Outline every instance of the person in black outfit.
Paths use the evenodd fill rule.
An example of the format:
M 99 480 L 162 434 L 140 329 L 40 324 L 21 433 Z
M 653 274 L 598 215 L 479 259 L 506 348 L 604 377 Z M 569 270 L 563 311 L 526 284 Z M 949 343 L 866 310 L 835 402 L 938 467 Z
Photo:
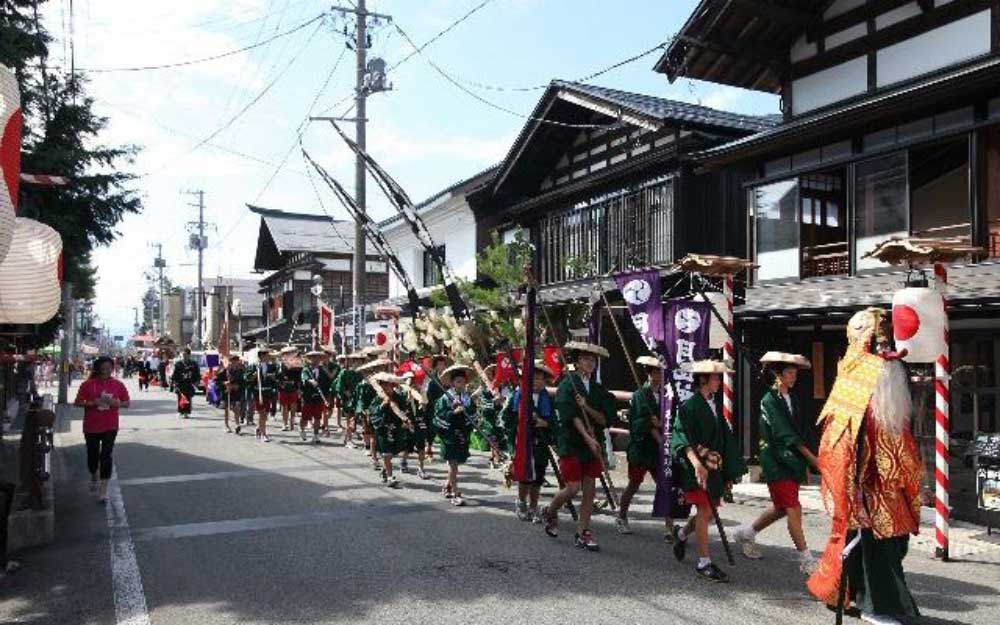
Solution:
M 181 360 L 174 365 L 172 382 L 178 397 L 178 413 L 183 418 L 189 418 L 193 399 L 196 392 L 196 386 L 200 378 L 200 370 L 196 362 L 192 361 L 190 348 L 184 348 Z

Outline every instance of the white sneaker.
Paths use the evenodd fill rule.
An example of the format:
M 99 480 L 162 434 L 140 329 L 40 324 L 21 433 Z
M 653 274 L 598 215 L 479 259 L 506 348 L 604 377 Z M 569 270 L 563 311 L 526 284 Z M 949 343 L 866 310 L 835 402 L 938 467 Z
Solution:
M 817 561 L 810 551 L 807 550 L 800 553 L 800 562 L 799 569 L 802 574 L 808 577 L 811 576 L 816 569 L 818 565 Z
M 615 521 L 617 530 L 620 534 L 625 535 L 629 535 L 634 534 L 630 527 L 628 519 L 620 517 L 616 517 Z
M 531 510 L 531 524 L 540 524 L 544 521 L 537 507 Z
M 894 618 L 884 615 L 879 615 L 863 612 L 860 617 L 862 621 L 876 625 L 902 625 L 901 622 Z
M 755 537 L 750 535 L 745 528 L 741 527 L 734 533 L 734 537 L 738 544 L 744 556 L 749 559 L 754 560 L 762 559 L 763 555 L 755 541 Z
M 518 500 L 515 505 L 515 514 L 517 519 L 523 521 L 530 521 L 531 517 L 526 503 Z

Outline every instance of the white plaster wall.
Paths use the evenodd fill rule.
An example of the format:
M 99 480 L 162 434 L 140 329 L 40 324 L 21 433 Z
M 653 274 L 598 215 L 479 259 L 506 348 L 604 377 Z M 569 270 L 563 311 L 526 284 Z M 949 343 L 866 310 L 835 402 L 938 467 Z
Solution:
M 877 86 L 883 87 L 989 53 L 991 48 L 990 11 L 986 10 L 877 51 Z
M 421 215 L 436 245 L 444 245 L 447 263 L 456 277 L 472 280 L 476 277 L 476 231 L 474 215 L 463 197 L 453 197 L 423 211 Z M 410 278 L 418 289 L 422 287 L 423 265 L 423 249 L 407 225 L 398 221 L 382 231 L 386 239 L 396 251 Z M 390 271 L 389 282 L 389 297 L 400 297 L 406 294 L 405 288 L 400 280 Z
M 798 115 L 862 93 L 867 90 L 867 59 L 863 56 L 794 81 L 792 85 L 793 114 Z

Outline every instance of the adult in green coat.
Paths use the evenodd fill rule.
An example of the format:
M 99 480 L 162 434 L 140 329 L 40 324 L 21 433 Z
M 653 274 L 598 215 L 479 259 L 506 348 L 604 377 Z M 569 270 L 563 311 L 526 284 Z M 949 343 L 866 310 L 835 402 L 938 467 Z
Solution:
M 728 581 L 728 577 L 712 563 L 709 552 L 708 529 L 713 519 L 711 503 L 718 506 L 727 485 L 739 479 L 746 471 L 746 466 L 739 454 L 733 435 L 728 425 L 720 415 L 715 402 L 715 396 L 721 385 L 721 378 L 726 369 L 724 363 L 708 360 L 686 364 L 685 370 L 694 375 L 696 392 L 680 406 L 673 428 L 671 447 L 673 455 L 681 460 L 676 477 L 685 493 L 686 503 L 697 507 L 697 515 L 678 531 L 673 550 L 678 560 L 684 559 L 687 538 L 692 529 L 696 532 L 699 560 L 696 566 L 696 573 L 705 580 L 720 582 Z
M 745 557 L 759 560 L 762 555 L 755 541 L 757 534 L 781 518 L 786 518 L 788 531 L 799 554 L 801 572 L 808 577 L 816 569 L 816 561 L 808 547 L 802 527 L 802 511 L 799 499 L 799 486 L 806 482 L 808 466 L 817 467 L 817 458 L 805 443 L 800 424 L 805 422 L 799 416 L 798 403 L 792 400 L 791 391 L 796 383 L 799 369 L 810 369 L 810 362 L 800 355 L 777 352 L 769 352 L 760 360 L 775 381 L 773 386 L 764 396 L 761 402 L 759 458 L 764 479 L 767 484 L 772 504 L 752 523 L 742 525 L 733 535 Z
M 319 444 L 319 434 L 326 404 L 323 390 L 329 387 L 329 381 L 326 375 L 326 370 L 322 365 L 322 360 L 326 355 L 321 351 L 311 351 L 306 354 L 309 364 L 301 369 L 300 376 L 301 400 L 302 406 L 299 426 L 300 436 L 304 442 L 307 438 L 306 427 L 311 421 L 313 432 L 313 444 Z
M 441 381 L 447 389 L 434 405 L 434 425 L 440 439 L 441 456 L 448 464 L 448 477 L 443 492 L 444 496 L 452 500 L 453 505 L 460 506 L 465 504 L 458 487 L 458 466 L 469 458 L 469 437 L 472 426 L 472 419 L 476 419 L 476 405 L 467 389 L 468 378 L 475 374 L 473 368 L 460 365 L 452 365 L 441 374 Z
M 659 446 L 662 442 L 660 414 L 660 406 L 662 383 L 662 364 L 653 356 L 642 356 L 635 362 L 647 372 L 648 381 L 634 393 L 630 401 L 629 412 L 629 443 L 627 449 L 628 473 L 628 483 L 619 501 L 619 514 L 615 524 L 621 534 L 632 534 L 628 519 L 628 512 L 631 501 L 643 482 L 647 473 L 655 478 L 658 459 Z
M 599 547 L 590 527 L 595 491 L 595 480 L 601 476 L 605 467 L 602 446 L 604 428 L 611 422 L 614 414 L 614 398 L 594 379 L 599 357 L 608 357 L 608 351 L 601 346 L 580 342 L 568 342 L 564 348 L 577 369 L 564 375 L 557 388 L 554 405 L 558 420 L 555 435 L 560 468 L 565 485 L 555 496 L 543 513 L 543 527 L 550 537 L 558 536 L 557 511 L 575 496 L 578 491 L 582 492 L 574 544 L 590 551 L 598 551 Z

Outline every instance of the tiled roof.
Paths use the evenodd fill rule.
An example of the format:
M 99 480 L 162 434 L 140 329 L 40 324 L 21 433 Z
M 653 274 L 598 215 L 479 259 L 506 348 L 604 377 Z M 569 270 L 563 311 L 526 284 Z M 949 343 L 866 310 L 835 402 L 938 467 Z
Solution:
M 253 212 L 261 216 L 273 240 L 279 254 L 291 252 L 320 252 L 344 254 L 353 253 L 354 222 L 332 220 L 324 215 L 293 213 L 277 210 L 263 208 L 247 204 L 248 208 Z
M 869 306 L 890 306 L 893 293 L 902 287 L 906 277 L 906 271 L 888 271 L 884 273 L 855 277 L 835 277 L 779 284 L 769 284 L 747 289 L 744 304 L 736 307 L 735 312 L 738 317 L 755 316 L 768 316 L 783 313 L 821 313 L 831 309 L 848 309 Z M 984 262 L 970 265 L 954 265 L 948 268 L 949 280 L 947 298 L 950 306 L 960 306 L 964 303 L 991 301 L 1000 301 L 1000 262 Z
M 715 109 L 700 105 L 576 82 L 555 80 L 552 86 L 575 91 L 622 107 L 632 112 L 662 121 L 670 120 L 702 125 L 758 132 L 772 128 L 781 121 L 780 115 L 757 116 L 734 113 Z

